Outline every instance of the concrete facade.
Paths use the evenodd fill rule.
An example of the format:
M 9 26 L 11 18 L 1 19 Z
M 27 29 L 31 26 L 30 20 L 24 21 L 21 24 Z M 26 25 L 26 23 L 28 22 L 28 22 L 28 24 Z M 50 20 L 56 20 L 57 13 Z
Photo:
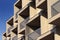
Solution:
M 5 40 L 60 40 L 60 7 L 59 9 L 60 5 L 60 0 L 18 0 L 16 1 L 18 2 L 14 3 L 14 14 L 8 21 L 7 19 L 6 26 L 6 31 L 7 32 L 3 33 L 2 39 Z

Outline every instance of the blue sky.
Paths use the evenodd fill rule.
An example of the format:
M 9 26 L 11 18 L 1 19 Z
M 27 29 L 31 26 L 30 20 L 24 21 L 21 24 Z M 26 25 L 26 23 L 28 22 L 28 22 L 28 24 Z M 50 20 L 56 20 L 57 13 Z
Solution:
M 6 31 L 6 21 L 13 15 L 14 11 L 14 10 L 13 6 L 16 1 L 17 0 L 0 0 L 0 40 L 2 40 L 2 33 Z

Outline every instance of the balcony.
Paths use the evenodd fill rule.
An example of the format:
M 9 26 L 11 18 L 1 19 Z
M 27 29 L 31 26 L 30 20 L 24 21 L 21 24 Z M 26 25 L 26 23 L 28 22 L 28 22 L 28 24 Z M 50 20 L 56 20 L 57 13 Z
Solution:
M 24 39 L 25 40 L 25 30 L 22 30 L 21 32 L 21 29 L 18 35 L 18 39 L 20 40 Z
M 39 40 L 48 40 L 49 39 L 50 40 L 54 40 L 54 34 L 56 30 L 56 26 L 53 27 L 53 28 L 44 33 L 40 35 L 41 36 L 36 39 Z
M 18 36 L 15 36 L 11 39 L 14 40 L 18 40 Z
M 3 33 L 2 38 L 3 40 L 7 40 L 6 33 Z
M 27 22 L 28 22 L 29 18 L 29 17 L 25 19 L 20 23 L 19 22 L 19 26 L 18 31 L 19 29 L 18 33 L 23 32 L 21 31 L 25 30 Z
M 9 36 L 11 32 L 11 30 L 13 27 L 13 18 L 9 20 L 8 21 L 6 24 L 7 29 L 6 27 L 7 32 L 6 30 L 7 36 Z
M 47 0 L 44 1 L 44 2 L 40 4 L 37 8 L 38 8 L 42 9 L 41 14 L 43 16 L 46 18 L 48 18 L 47 9 Z
M 26 24 L 23 22 L 21 22 L 20 25 L 20 30 L 24 28 L 25 28 Z
M 38 7 L 39 8 L 43 9 L 47 9 L 47 0 L 45 0 L 45 1 L 41 3 Z
M 51 22 L 49 23 L 56 25 L 60 25 L 60 20 L 59 22 L 60 18 L 60 8 L 59 10 L 60 5 L 60 1 L 57 1 L 56 3 L 51 6 L 51 10 L 52 8 L 51 13 L 52 17 L 48 20 L 52 20 L 48 22 Z
M 52 24 L 56 25 L 60 25 L 60 20 L 59 22 L 60 18 L 60 11 L 59 7 L 60 5 L 60 1 L 57 1 L 56 3 L 52 5 L 52 12 L 51 10 L 52 14 L 51 12 L 52 17 L 49 19 L 49 23 Z M 50 22 L 50 20 L 51 20 L 51 21 Z
M 18 27 L 15 28 L 11 31 L 17 35 L 18 33 Z
M 39 40 L 54 40 L 54 33 L 52 33 L 48 35 L 41 39 Z
M 15 5 L 17 8 L 21 9 L 22 7 L 22 0 L 20 0 L 16 2 Z
M 39 28 L 33 32 L 32 33 L 28 35 L 28 39 L 30 40 L 32 40 L 30 39 L 35 40 L 41 35 L 40 28 Z
M 9 25 L 13 27 L 13 17 L 11 17 L 7 22 Z
M 36 30 L 37 29 L 40 28 L 40 16 L 39 15 L 37 17 L 35 17 L 36 15 L 30 19 L 30 20 L 27 22 L 27 26 L 29 26 L 32 30 Z M 34 17 L 35 17 L 35 18 Z
M 60 13 L 58 13 L 58 14 L 49 19 L 49 23 L 52 24 L 56 25 L 60 25 Z
M 11 33 L 11 29 L 14 27 L 12 25 L 11 27 L 8 23 L 6 26 L 6 28 L 7 26 L 6 31 L 8 37 Z
M 23 29 L 26 25 L 29 19 L 29 17 L 27 18 L 23 21 L 20 23 L 20 29 Z
M 13 27 L 9 27 L 7 30 L 7 33 L 10 34 L 11 30 Z
M 56 34 L 60 35 L 60 26 L 59 28 L 60 24 L 60 13 L 58 12 L 60 12 L 59 8 L 60 2 L 59 1 L 53 5 L 52 8 L 52 16 L 49 20 L 49 23 L 52 24 L 56 25 Z
M 5 33 L 2 35 L 6 37 L 6 33 Z
M 35 8 L 42 4 L 45 0 L 33 0 L 31 1 L 31 5 L 34 9 Z
M 28 17 L 29 17 L 29 6 L 28 5 L 30 4 L 27 4 L 19 13 L 20 16 L 25 19 Z
M 43 3 L 43 2 L 47 0 L 36 0 L 36 7 L 37 7 Z

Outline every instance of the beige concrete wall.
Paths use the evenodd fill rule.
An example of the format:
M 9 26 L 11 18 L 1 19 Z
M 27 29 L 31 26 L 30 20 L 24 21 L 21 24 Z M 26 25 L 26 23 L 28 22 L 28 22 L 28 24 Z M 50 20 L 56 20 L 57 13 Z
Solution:
M 48 20 L 52 17 L 51 14 L 51 6 L 59 0 L 47 0 L 48 5 L 47 9 L 48 7 L 48 12 L 47 10 L 48 14 L 48 19 L 42 16 L 40 16 L 40 20 L 41 22 L 40 21 L 41 27 L 41 34 L 43 34 L 47 32 L 48 30 L 49 32 L 48 33 L 40 37 L 41 38 L 51 33 L 51 31 L 49 30 L 53 29 L 54 25 L 48 23 L 52 20 Z M 25 29 L 20 30 L 20 23 L 26 19 L 22 18 L 17 12 L 21 9 L 18 9 L 14 4 L 14 21 L 13 26 L 14 26 L 12 30 L 17 27 L 18 24 L 18 33 L 22 31 L 25 30 L 25 32 L 26 40 L 28 40 L 28 37 L 26 35 L 31 33 L 34 32 L 31 28 L 28 27 L 30 26 L 26 26 Z M 29 22 L 30 22 L 35 18 L 34 16 L 38 17 L 36 16 L 39 16 L 37 14 L 42 10 L 37 8 L 36 9 L 30 6 L 29 8 L 30 12 L 30 17 L 29 15 L 30 19 Z M 22 8 L 23 8 L 32 0 L 22 0 Z M 6 25 L 6 32 L 8 36 L 8 31 L 7 31 L 9 27 L 11 27 L 7 22 Z M 56 34 L 53 36 L 55 36 L 55 40 L 60 40 L 60 36 Z M 14 34 L 11 30 L 11 39 L 15 36 L 17 36 L 16 34 Z M 18 39 L 19 38 L 22 36 L 24 35 L 18 34 L 18 35 Z M 36 6 L 39 1 L 37 0 L 36 0 L 35 0 L 36 2 Z M 18 23 L 15 23 L 16 19 L 17 21 L 18 19 Z M 6 38 L 6 37 L 3 36 L 3 40 Z M 17 20 L 16 18 L 16 12 L 17 13 Z M 7 36 L 7 40 L 9 40 L 9 37 L 8 38 Z M 33 19 L 30 18 L 34 17 Z M 43 2 L 42 0 L 41 2 Z M 21 39 L 19 39 L 19 40 L 20 40 Z
M 18 40 L 20 40 L 23 35 L 22 34 L 18 34 Z
M 15 14 L 19 11 L 19 7 L 18 9 L 14 4 L 14 12 Z
M 46 17 L 41 16 L 40 19 L 41 17 L 41 34 L 43 34 L 48 31 L 52 29 L 53 27 L 53 25 L 48 24 L 48 19 L 44 18 Z
M 55 34 L 55 40 L 60 40 L 60 36 L 57 34 Z
M 18 17 L 17 14 L 18 16 L 18 11 L 21 10 L 14 5 L 14 23 L 15 21 Z M 16 19 L 16 17 L 17 17 L 17 18 Z
M 7 40 L 11 39 L 9 38 L 11 37 L 7 37 Z
M 8 33 L 8 29 L 13 26 L 10 26 L 7 22 L 6 24 L 6 30 L 7 36 L 11 33 Z M 11 31 L 11 30 L 10 29 L 10 31 Z
M 17 27 L 18 23 L 14 23 L 14 28 Z
M 17 35 L 12 32 L 11 33 L 11 39 L 12 40 L 12 38 L 16 36 Z
M 18 23 L 22 23 L 20 22 L 24 21 L 24 17 L 23 19 L 19 14 L 18 19 Z
M 34 8 L 30 6 L 30 18 L 32 18 L 32 17 L 37 15 L 41 10 L 41 9 L 36 8 L 35 10 Z
M 14 4 L 14 23 L 18 17 L 17 15 L 18 13 L 17 12 L 21 9 L 17 8 Z M 16 17 L 17 17 L 17 18 L 16 19 Z
M 20 31 L 20 23 L 25 20 L 19 15 L 18 16 L 18 34 Z
M 4 36 L 2 36 L 2 40 L 8 39 Z
M 22 8 L 26 6 L 31 0 L 22 0 Z
M 43 0 L 36 0 L 36 5 L 41 1 Z

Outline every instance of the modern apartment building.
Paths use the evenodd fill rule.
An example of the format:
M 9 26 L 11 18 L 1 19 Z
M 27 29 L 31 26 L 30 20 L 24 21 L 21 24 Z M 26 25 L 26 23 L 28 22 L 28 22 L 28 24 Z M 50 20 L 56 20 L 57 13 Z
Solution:
M 6 31 L 7 32 L 3 33 L 3 35 L 2 39 L 5 40 L 60 40 L 60 0 L 17 0 L 17 1 L 14 5 L 14 14 L 8 21 L 7 19 L 6 26 Z

